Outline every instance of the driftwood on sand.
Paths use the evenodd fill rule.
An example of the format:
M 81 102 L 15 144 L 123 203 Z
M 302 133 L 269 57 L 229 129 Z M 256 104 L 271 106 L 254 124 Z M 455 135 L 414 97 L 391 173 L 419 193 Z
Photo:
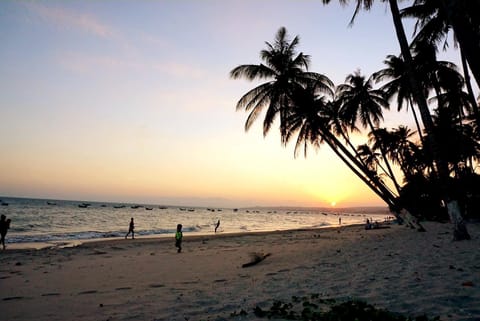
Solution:
M 242 265 L 242 268 L 249 267 L 257 264 L 262 261 L 266 258 L 272 254 L 270 253 L 266 253 L 268 254 L 254 252 L 250 254 L 251 257 L 251 261 Z

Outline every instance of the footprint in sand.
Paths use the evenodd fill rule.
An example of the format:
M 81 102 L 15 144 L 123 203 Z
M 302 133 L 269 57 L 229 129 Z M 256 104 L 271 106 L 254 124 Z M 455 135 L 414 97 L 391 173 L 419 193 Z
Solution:
M 99 292 L 96 290 L 86 290 L 88 291 L 83 291 L 78 293 L 79 295 L 88 294 L 94 294 Z
M 13 297 L 6 297 L 1 300 L 6 301 L 17 300 L 23 299 L 26 297 L 19 296 L 15 296 Z
M 133 288 L 129 287 L 120 287 L 115 289 L 117 291 L 131 290 Z
M 165 285 L 163 284 L 150 284 L 149 287 L 154 288 L 158 288 L 165 287 Z
M 91 253 L 88 254 L 91 255 L 100 255 L 107 254 L 107 252 L 99 250 L 96 250 L 96 249 Z
M 192 285 L 197 284 L 200 282 L 198 281 L 184 281 L 186 282 L 181 282 L 181 284 L 188 285 Z

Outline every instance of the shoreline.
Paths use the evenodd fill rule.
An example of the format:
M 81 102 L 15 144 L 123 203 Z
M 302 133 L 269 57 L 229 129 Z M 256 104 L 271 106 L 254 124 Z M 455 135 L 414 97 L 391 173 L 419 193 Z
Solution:
M 30 242 L 8 243 L 8 236 L 7 234 L 6 251 L 12 251 L 35 250 L 71 248 L 81 246 L 85 244 L 96 243 L 123 241 L 125 237 L 110 237 L 86 239 L 63 240 L 48 242 Z M 207 237 L 228 237 L 246 235 L 262 234 L 279 233 L 291 231 L 316 230 L 346 228 L 352 226 L 362 226 L 365 224 L 345 224 L 343 225 L 329 225 L 321 227 L 309 227 L 290 229 L 267 231 L 228 232 L 211 233 L 193 232 L 184 232 L 184 238 L 193 239 Z M 139 235 L 135 237 L 135 241 L 138 241 L 171 240 L 174 236 L 173 232 L 172 234 L 144 235 Z M 387 224 L 397 224 L 391 222 Z
M 158 238 L 107 240 L 86 243 L 73 248 L 33 250 L 13 250 L 0 253 L 0 309 L 5 319 L 14 321 L 45 320 L 192 320 L 239 320 L 229 316 L 235 311 L 245 310 L 248 314 L 240 320 L 258 320 L 253 313 L 254 306 L 269 308 L 275 299 L 289 302 L 292 296 L 319 294 L 320 298 L 346 299 L 360 299 L 381 308 L 411 316 L 426 314 L 431 318 L 437 315 L 448 321 L 478 321 L 480 317 L 480 255 L 480 223 L 468 224 L 472 241 L 452 242 L 452 225 L 427 222 L 423 233 L 395 224 L 385 229 L 365 230 L 363 225 L 281 231 L 185 236 L 182 253 L 177 253 L 171 238 Z M 242 268 L 249 261 L 251 252 L 270 254 L 265 260 L 252 267 Z

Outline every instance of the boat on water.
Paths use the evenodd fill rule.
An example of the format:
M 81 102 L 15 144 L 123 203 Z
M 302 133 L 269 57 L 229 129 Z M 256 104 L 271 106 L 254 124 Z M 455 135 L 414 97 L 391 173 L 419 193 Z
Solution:
M 92 205 L 89 203 L 81 203 L 83 204 L 78 204 L 78 207 L 83 208 L 87 208 Z

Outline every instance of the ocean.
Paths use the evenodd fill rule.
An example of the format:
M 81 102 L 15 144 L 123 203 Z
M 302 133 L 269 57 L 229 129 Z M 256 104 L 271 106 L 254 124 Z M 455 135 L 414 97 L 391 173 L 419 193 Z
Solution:
M 342 225 L 363 224 L 368 217 L 376 221 L 382 221 L 391 216 L 386 208 L 349 209 L 271 208 L 260 207 L 256 208 L 217 208 L 172 206 L 164 205 L 96 202 L 0 197 L 0 214 L 5 215 L 12 220 L 7 236 L 7 247 L 11 245 L 15 248 L 34 248 L 74 246 L 89 240 L 120 238 L 126 235 L 131 217 L 135 222 L 135 237 L 173 237 L 177 224 L 182 224 L 184 235 L 213 235 L 216 221 L 221 220 L 217 233 L 239 233 L 339 226 L 339 217 Z

